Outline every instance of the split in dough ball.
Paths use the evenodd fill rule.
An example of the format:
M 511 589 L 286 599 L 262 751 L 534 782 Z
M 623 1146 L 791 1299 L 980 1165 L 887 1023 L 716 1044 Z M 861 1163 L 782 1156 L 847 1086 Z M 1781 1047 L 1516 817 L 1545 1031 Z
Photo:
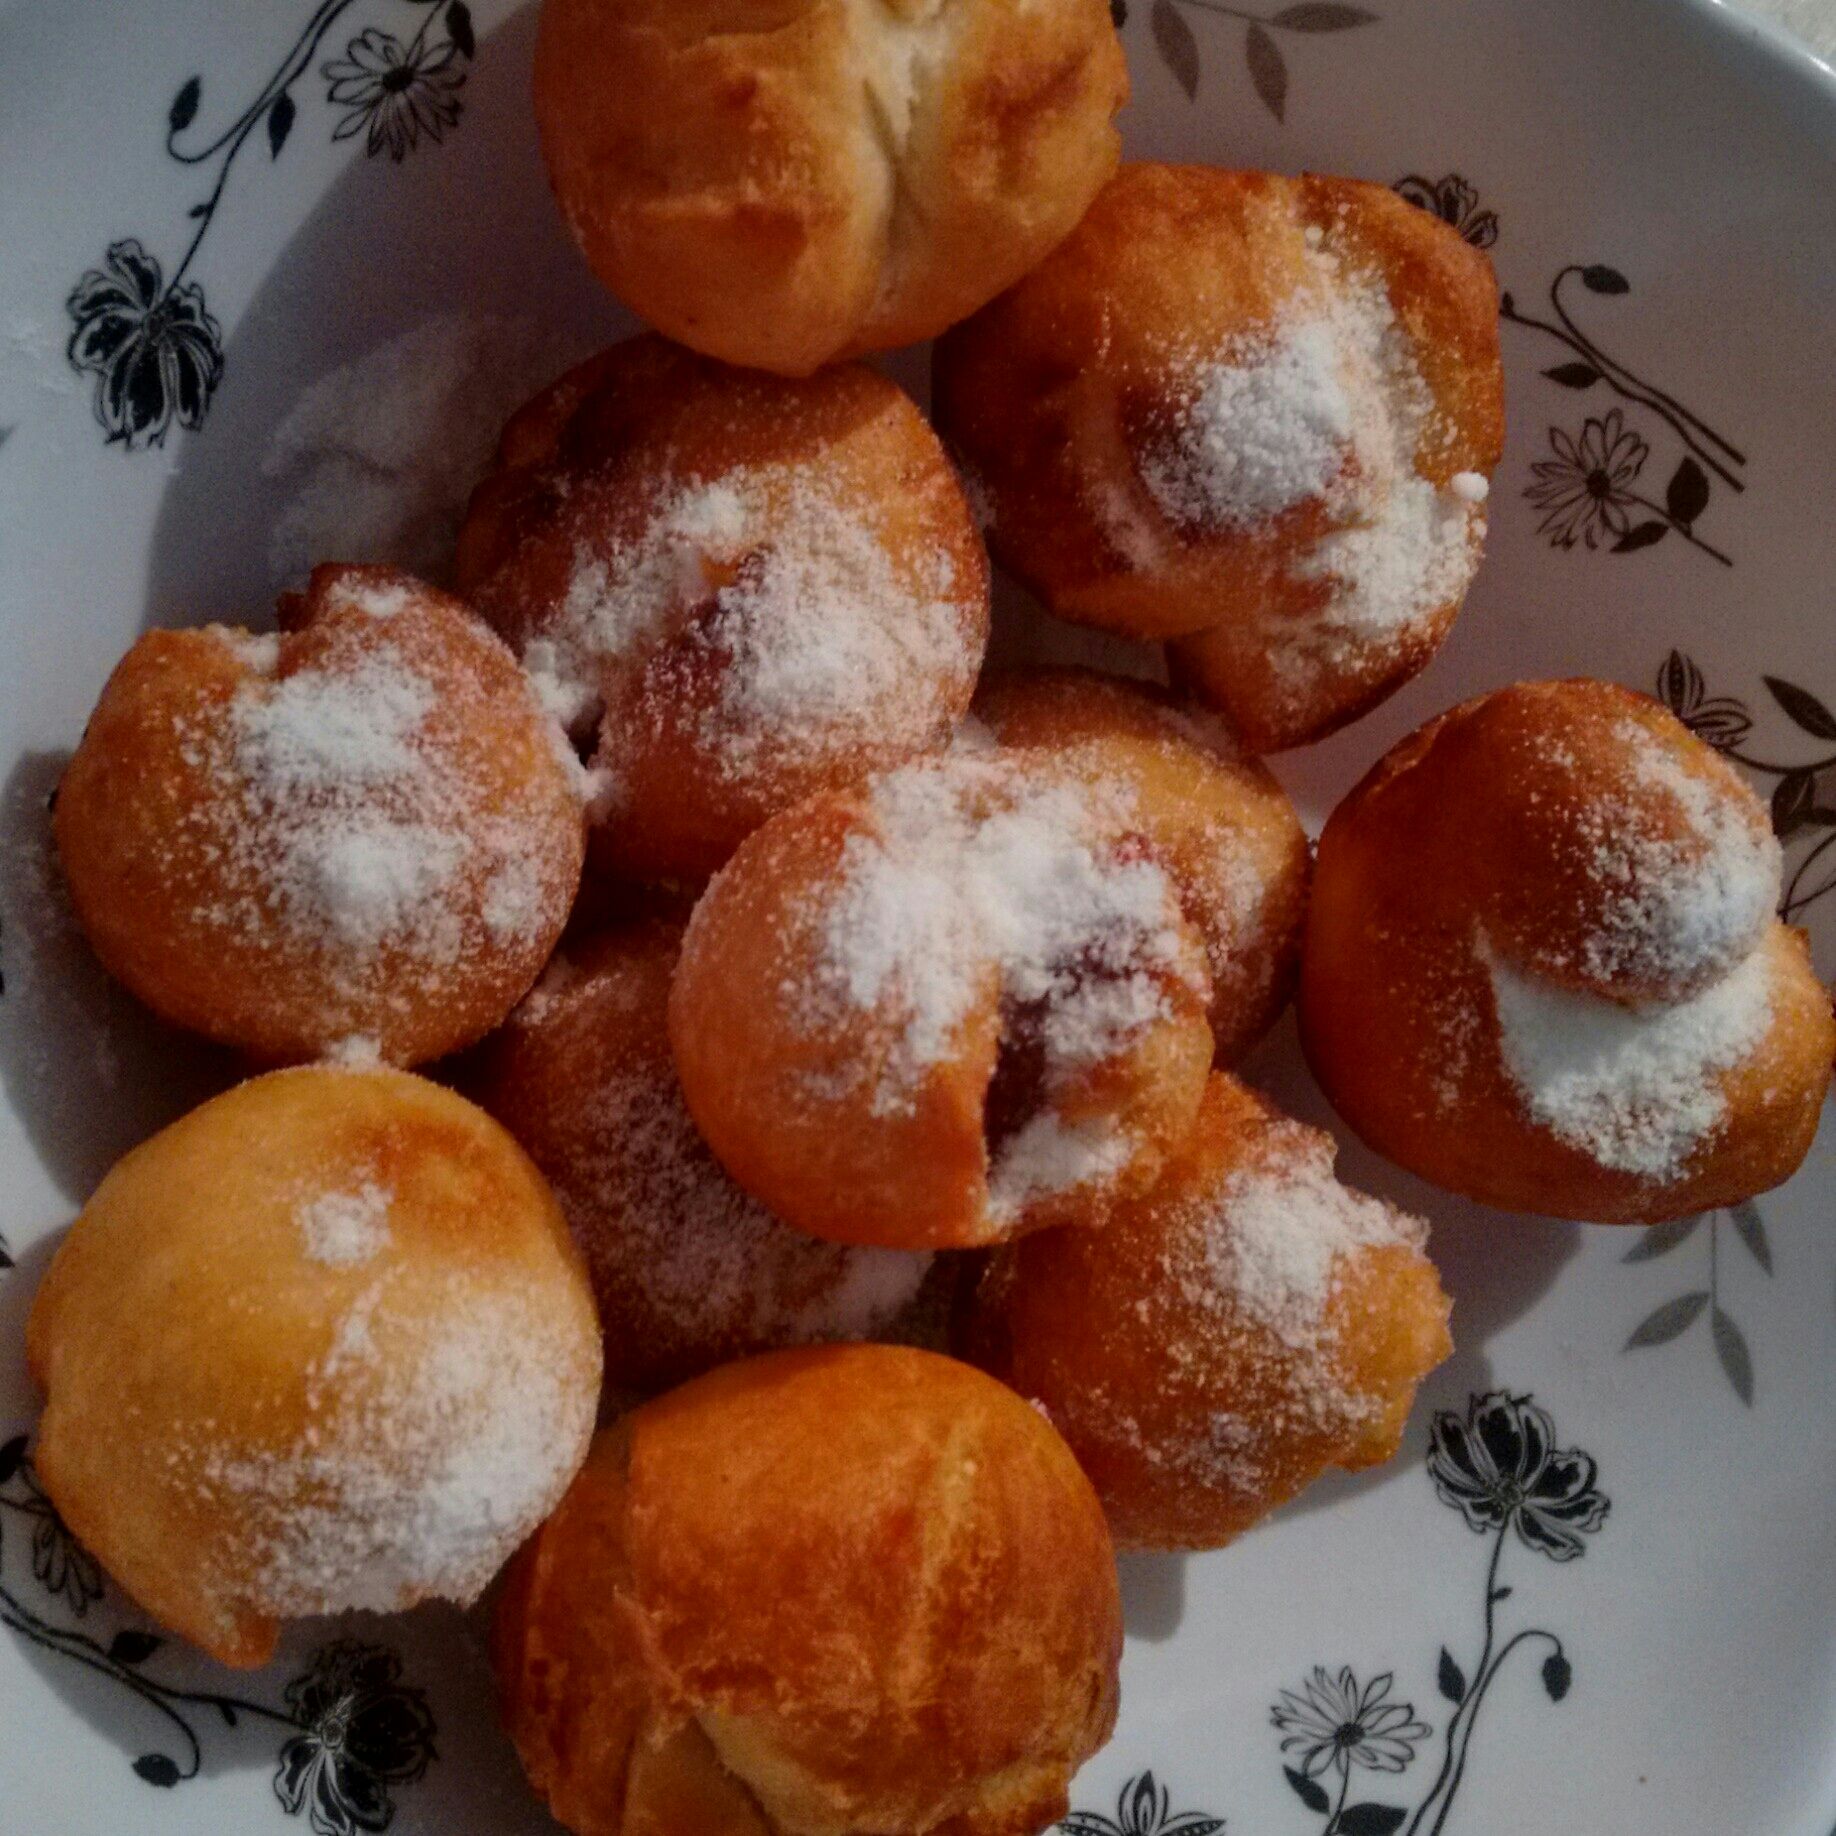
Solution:
M 929 1254 L 826 1243 L 781 1223 L 733 1182 L 701 1139 L 683 1102 L 667 1039 L 666 1004 L 681 937 L 681 924 L 653 920 L 568 946 L 484 1051 L 474 1094 L 511 1130 L 552 1184 L 594 1281 L 605 1344 L 607 1385 L 648 1394 L 739 1356 L 801 1343 L 875 1336 L 911 1307 L 931 1264 Z
M 838 358 L 920 341 L 965 316 L 1026 272 L 1070 231 L 1118 161 L 1114 116 L 1128 96 L 1127 66 L 1105 0 L 646 0 L 544 0 L 535 57 L 534 108 L 553 190 L 577 242 L 605 285 L 670 338 L 733 363 L 800 376 Z
M 1836 1024 L 1801 935 L 1773 919 L 1782 863 L 1765 808 L 1728 765 L 1656 702 L 1608 683 L 1574 680 L 1517 684 L 1449 711 L 1394 748 L 1335 810 L 1321 838 L 1299 1002 L 1303 1044 L 1323 1088 L 1350 1125 L 1382 1154 L 1437 1184 L 1499 1207 L 1604 1222 L 1651 1222 L 1734 1203 L 1787 1179 L 1810 1148 L 1836 1049 Z
M 591 753 L 595 774 L 593 858 L 614 873 L 646 879 L 704 878 L 765 818 L 803 797 L 942 744 L 969 704 L 989 633 L 987 558 L 953 469 L 914 404 L 890 380 L 854 364 L 800 382 L 738 371 L 645 336 L 614 347 L 561 379 L 508 424 L 493 471 L 475 494 L 458 542 L 457 582 L 523 658 L 554 712 Z
M 223 1662 L 247 1667 L 268 1661 L 283 1619 L 363 1608 L 394 1612 L 429 1596 L 469 1603 L 558 1501 L 587 1451 L 600 1387 L 599 1341 L 590 1288 L 553 1198 L 528 1160 L 496 1122 L 451 1092 L 399 1071 L 310 1067 L 267 1074 L 207 1103 L 127 1155 L 104 1180 L 55 1256 L 29 1316 L 26 1353 L 47 1401 L 33 1456 L 38 1474 L 64 1521 L 142 1608 Z
M 1487 259 L 1445 224 L 1380 186 L 1349 180 L 1145 164 L 1123 167 L 1067 242 L 1016 286 L 938 344 L 935 372 L 937 426 L 966 462 L 987 504 L 991 548 L 1061 616 L 1140 639 L 1167 639 L 1174 680 L 1227 713 L 1255 752 L 1312 741 L 1368 710 L 1424 667 L 1450 628 L 1479 560 L 1488 479 L 1504 434 L 1495 283 Z
M 635 1411 L 601 1436 L 561 1507 L 514 1563 L 496 1615 L 494 1654 L 506 1720 L 535 1787 L 574 1836 L 1031 1836 L 1065 1813 L 1069 1776 L 1108 1736 L 1115 1717 L 1122 1620 L 1113 1551 L 1097 1500 L 1064 1443 L 1035 1409 L 976 1371 L 930 1353 L 879 1345 L 778 1352 L 723 1368 Z
M 1293 805 L 1265 765 L 1244 754 L 1224 720 L 1206 710 L 1189 708 L 1158 687 L 1081 670 L 1060 670 L 986 678 L 974 714 L 1003 746 L 1047 748 L 1085 763 L 1094 782 L 1131 788 L 1136 828 L 1179 889 L 1181 904 L 1204 938 L 1212 988 L 1209 1019 L 1219 1062 L 1235 1063 L 1265 1034 L 1286 1007 L 1297 978 L 1311 860 L 1308 839 Z
M 789 1223 L 839 1241 L 913 1248 L 969 1247 L 1054 1223 L 1094 1223 L 1117 1195 L 1141 1186 L 1190 1126 L 1214 1053 L 1204 931 L 1182 908 L 1179 883 L 1147 846 L 1126 776 L 1109 779 L 1079 753 L 963 748 L 796 806 L 753 834 L 711 884 L 690 920 L 669 1007 L 672 1045 L 690 1113 L 733 1176 Z
M 1156 1187 L 1097 1231 L 1050 1231 L 994 1251 L 958 1322 L 964 1353 L 1041 1407 L 1061 1431 L 1095 1485 L 1121 1547 L 1213 1548 L 1229 1541 L 1332 1467 L 1362 1469 L 1394 1455 L 1419 1382 L 1449 1354 L 1448 1301 L 1424 1252 L 1426 1225 L 1337 1182 L 1331 1137 L 1286 1118 L 1224 1072 L 1213 1076 L 1197 1126 Z
M 78 919 L 105 967 L 163 1017 L 271 1063 L 314 1058 L 343 1045 L 404 1065 L 439 1057 L 486 1034 L 533 983 L 565 924 L 581 872 L 585 839 L 577 768 L 509 652 L 456 601 L 388 568 L 319 567 L 304 598 L 282 607 L 290 629 L 265 637 L 217 626 L 145 634 L 114 671 L 58 790 L 53 829 Z

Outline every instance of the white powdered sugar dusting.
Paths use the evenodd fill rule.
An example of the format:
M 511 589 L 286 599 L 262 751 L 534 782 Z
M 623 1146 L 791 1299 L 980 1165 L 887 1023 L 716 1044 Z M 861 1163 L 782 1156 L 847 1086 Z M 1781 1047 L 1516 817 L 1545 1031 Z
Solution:
M 1298 1124 L 1276 1124 L 1272 1132 L 1284 1151 L 1234 1170 L 1216 1191 L 1206 1245 L 1206 1272 L 1237 1312 L 1262 1326 L 1291 1351 L 1319 1349 L 1341 1260 L 1361 1249 L 1388 1244 L 1423 1245 L 1426 1230 L 1418 1221 L 1378 1200 L 1345 1187 L 1334 1175 L 1331 1140 Z
M 1116 1177 L 1127 1165 L 1133 1149 L 1125 1134 L 1113 1126 L 1096 1123 L 1069 1125 L 1048 1109 L 1028 1119 L 999 1149 L 990 1170 L 988 1210 L 996 1224 L 1008 1225 L 1022 1216 L 1030 1203 Z
M 718 662 L 716 700 L 703 716 L 704 738 L 736 777 L 760 767 L 765 753 L 816 756 L 878 736 L 887 721 L 927 733 L 947 720 L 955 693 L 975 662 L 953 591 L 953 564 L 941 551 L 925 557 L 920 583 L 903 577 L 874 527 L 832 482 L 810 468 L 770 465 L 738 469 L 709 482 L 684 484 L 664 494 L 639 537 L 622 546 L 582 545 L 566 597 L 548 628 L 524 649 L 524 658 L 546 706 L 577 733 L 598 715 L 605 667 L 638 659 L 661 645 L 675 645 Z
M 1334 328 L 1327 320 L 1285 321 L 1198 368 L 1193 392 L 1168 442 L 1149 449 L 1142 464 L 1143 481 L 1165 514 L 1175 521 L 1226 530 L 1253 528 L 1327 491 L 1344 468 L 1353 431 L 1353 405 Z
M 1604 980 L 1626 972 L 1644 978 L 1693 980 L 1704 970 L 1728 966 L 1754 948 L 1769 923 L 1779 897 L 1782 869 L 1781 844 L 1750 799 L 1691 770 L 1662 739 L 1639 722 L 1627 720 L 1614 727 L 1636 784 L 1667 799 L 1680 819 L 1677 835 L 1652 835 L 1608 810 L 1600 819 L 1590 868 L 1604 895 L 1600 924 L 1587 943 L 1587 969 Z
M 1189 382 L 1172 430 L 1144 447 L 1137 466 L 1147 494 L 1171 524 L 1203 535 L 1236 536 L 1266 529 L 1279 516 L 1311 502 L 1321 506 L 1331 525 L 1292 567 L 1295 584 L 1319 588 L 1319 603 L 1304 614 L 1285 604 L 1271 627 L 1278 683 L 1299 703 L 1320 676 L 1342 669 L 1351 658 L 1405 645 L 1438 611 L 1462 597 L 1477 566 L 1488 482 L 1480 473 L 1458 472 L 1443 490 L 1419 473 L 1417 459 L 1438 411 L 1381 280 L 1349 270 L 1324 234 L 1310 230 L 1306 239 L 1315 282 L 1271 325 L 1212 355 L 1181 354 Z M 1112 483 L 1093 479 L 1093 511 L 1125 559 L 1149 568 L 1161 557 Z
M 478 927 L 494 942 L 511 945 L 540 934 L 551 894 L 540 835 L 512 817 L 488 817 L 480 811 L 467 755 L 437 720 L 441 693 L 394 635 L 407 618 L 396 612 L 357 653 L 341 643 L 286 675 L 248 677 L 230 698 L 218 739 L 193 730 L 182 737 L 187 759 L 221 780 L 225 793 L 209 820 L 226 825 L 212 844 L 224 850 L 232 877 L 260 892 L 227 899 L 199 916 L 226 928 L 254 932 L 276 921 L 295 938 L 333 954 L 359 980 L 378 967 L 383 950 L 408 950 L 429 968 L 458 962 L 468 949 L 467 906 L 478 906 Z
M 318 1193 L 299 1202 L 293 1215 L 309 1260 L 332 1266 L 347 1266 L 370 1261 L 389 1241 L 388 1218 L 394 1195 L 389 1189 L 372 1181 L 354 1188 Z
M 1067 782 L 1032 784 L 1010 766 L 970 754 L 887 773 L 873 787 L 873 827 L 850 835 L 824 924 L 824 944 L 811 993 L 818 1019 L 832 1003 L 861 1012 L 891 1004 L 902 1016 L 897 1044 L 877 1071 L 874 1104 L 887 1112 L 904 1107 L 927 1069 L 948 1057 L 961 1023 L 994 985 L 1006 1003 L 1042 1012 L 1048 1078 L 1115 1053 L 1166 1013 L 1164 979 L 1187 973 L 1171 887 L 1158 864 L 1119 857 L 1104 842 L 1105 818 L 1115 823 L 1114 794 Z
M 254 1574 L 232 1578 L 262 1609 L 283 1616 L 358 1608 L 394 1612 L 428 1595 L 470 1604 L 514 1548 L 553 1506 L 585 1451 L 594 1416 L 594 1376 L 556 1348 L 552 1321 L 540 1297 L 513 1284 L 486 1288 L 459 1281 L 437 1306 L 423 1296 L 409 1317 L 397 1312 L 386 1277 L 361 1294 L 333 1325 L 327 1350 L 307 1381 L 308 1426 L 296 1446 L 284 1452 L 218 1452 L 195 1459 L 194 1480 L 236 1518 L 239 1544 L 256 1550 Z
M 1726 1107 L 1718 1079 L 1756 1049 L 1770 1025 L 1773 994 L 1771 963 L 1765 950 L 1753 950 L 1738 966 L 1699 994 L 1678 1002 L 1629 1005 L 1571 991 L 1514 971 L 1480 941 L 1488 970 L 1502 1061 L 1532 1120 L 1607 1168 L 1654 1180 L 1677 1178 L 1725 1119 Z

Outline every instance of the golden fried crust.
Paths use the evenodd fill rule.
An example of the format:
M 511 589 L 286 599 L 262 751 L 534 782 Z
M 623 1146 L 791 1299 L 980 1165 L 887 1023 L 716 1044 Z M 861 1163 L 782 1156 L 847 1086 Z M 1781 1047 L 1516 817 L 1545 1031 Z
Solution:
M 1396 747 L 1336 809 L 1322 836 L 1307 929 L 1299 1007 L 1303 1045 L 1317 1077 L 1346 1121 L 1378 1151 L 1441 1186 L 1504 1208 L 1605 1222 L 1647 1223 L 1739 1201 L 1787 1179 L 1810 1149 L 1836 1049 L 1836 1026 L 1802 934 L 1769 918 L 1761 899 L 1754 932 L 1718 931 L 1700 953 L 1675 948 L 1649 960 L 1620 945 L 1608 923 L 1621 897 L 1604 889 L 1592 866 L 1604 847 L 1657 846 L 1687 867 L 1701 856 L 1699 836 L 1680 821 L 1682 805 L 1628 765 L 1627 733 L 1646 735 L 1658 758 L 1728 823 L 1766 833 L 1765 810 L 1727 766 L 1656 703 L 1608 684 L 1564 682 L 1517 685 L 1448 712 Z M 1710 992 L 1733 967 L 1729 945 L 1757 952 L 1772 1011 L 1757 1045 L 1708 1081 L 1724 1115 L 1677 1168 L 1654 1173 L 1615 1166 L 1533 1119 L 1506 1068 L 1481 939 L 1538 984 L 1598 1001 L 1671 1002 Z
M 47 1401 L 33 1452 L 36 1470 L 65 1521 L 132 1598 L 162 1623 L 229 1665 L 259 1666 L 271 1657 L 282 1618 L 357 1604 L 400 1608 L 430 1594 L 470 1599 L 563 1492 L 591 1434 L 599 1385 L 598 1336 L 590 1289 L 559 1212 L 538 1173 L 501 1127 L 456 1095 L 405 1073 L 308 1067 L 259 1077 L 204 1105 L 130 1153 L 109 1173 L 59 1249 L 35 1299 L 27 1328 L 27 1362 Z M 395 1546 L 384 1557 L 393 1581 L 334 1571 L 343 1549 L 363 1549 L 369 1526 L 340 1520 L 327 1501 L 350 1459 L 386 1462 L 389 1486 L 406 1498 L 480 1447 L 498 1482 L 475 1543 Z M 493 1401 L 430 1423 L 402 1413 L 440 1359 L 488 1358 L 465 1321 L 484 1335 L 513 1329 L 529 1335 L 480 1377 L 552 1387 L 557 1407 L 531 1417 L 551 1444 L 503 1449 Z M 298 1220 L 302 1202 L 367 1187 L 386 1195 L 386 1235 L 368 1254 L 331 1261 L 314 1252 Z M 532 1461 L 533 1490 L 501 1463 Z
M 607 1383 L 619 1390 L 648 1395 L 728 1360 L 790 1344 L 868 1336 L 888 1324 L 916 1294 L 929 1259 L 823 1243 L 779 1222 L 735 1185 L 698 1135 L 681 1098 L 667 1033 L 668 994 L 681 943 L 682 922 L 652 919 L 568 945 L 537 989 L 481 1051 L 468 1088 L 521 1142 L 554 1187 L 592 1276 L 605 1339 Z
M 590 265 L 617 295 L 674 340 L 734 363 L 800 376 L 838 358 L 932 337 L 1010 284 L 1067 234 L 1116 164 L 1120 145 L 1112 120 L 1128 94 L 1125 60 L 1102 0 L 1055 0 L 1022 8 L 1009 0 L 692 0 L 546 0 L 533 72 L 535 111 L 554 193 Z
M 385 1061 L 414 1064 L 462 1047 L 493 1027 L 532 983 L 566 922 L 585 852 L 581 805 L 553 733 L 510 653 L 456 601 L 388 568 L 320 567 L 305 598 L 284 607 L 288 627 L 272 652 L 223 627 L 145 633 L 113 672 L 58 790 L 53 830 L 78 920 L 106 968 L 163 1017 L 271 1063 L 310 1059 L 347 1038 L 367 1038 Z M 251 774 L 238 749 L 238 721 L 309 679 L 328 691 L 305 737 L 337 773 L 342 748 L 374 737 L 353 730 L 335 703 L 339 688 L 380 667 L 425 710 L 400 743 L 400 770 L 370 765 L 344 783 L 320 830 L 311 829 L 325 789 Z M 419 837 L 435 822 L 434 861 L 460 857 L 432 903 L 412 905 L 409 920 L 350 935 L 312 907 L 324 861 L 345 844 L 363 845 L 370 824 L 400 822 Z M 320 761 L 288 735 L 268 750 L 284 769 L 309 774 Z M 397 609 L 375 617 L 360 602 L 377 595 Z
M 609 872 L 645 879 L 704 879 L 767 816 L 799 799 L 941 743 L 968 704 L 988 636 L 988 560 L 953 469 L 919 411 L 896 385 L 861 365 L 839 365 L 805 381 L 746 373 L 645 335 L 610 348 L 554 383 L 507 424 L 493 469 L 475 492 L 456 545 L 455 582 L 520 655 L 536 640 L 556 638 L 583 560 L 657 548 L 656 522 L 679 491 L 770 475 L 780 499 L 802 480 L 829 489 L 887 564 L 892 590 L 947 607 L 948 641 L 914 639 L 894 693 L 871 705 L 794 708 L 772 720 L 731 713 L 732 660 L 707 643 L 701 622 L 716 591 L 800 536 L 796 510 L 777 500 L 739 553 L 698 549 L 702 579 L 683 570 L 679 601 L 659 607 L 655 626 L 600 661 L 597 760 L 616 781 L 616 793 L 593 825 L 592 858 Z M 800 613 L 818 623 L 839 609 L 806 602 Z
M 710 885 L 691 918 L 670 1000 L 670 1037 L 688 1108 L 720 1159 L 741 1185 L 796 1227 L 839 1242 L 906 1248 L 962 1248 L 1055 1223 L 1093 1222 L 1110 1192 L 1144 1183 L 1190 1124 L 1213 1052 L 1201 939 L 1194 924 L 1175 912 L 1169 940 L 1179 962 L 1160 973 L 1160 1016 L 1134 1036 L 1040 1093 L 1020 1074 L 997 961 L 987 956 L 963 972 L 974 980 L 943 1054 L 921 1067 L 897 1103 L 882 1100 L 877 1068 L 898 1060 L 912 1019 L 896 994 L 867 1009 L 810 1000 L 827 954 L 827 929 L 852 865 L 850 845 L 879 835 L 874 806 L 865 793 L 840 793 L 799 804 L 753 834 Z M 1101 1129 L 1123 1143 L 1123 1162 L 1098 1185 L 1082 1181 L 1004 1211 L 992 1196 L 991 1169 L 998 1130 L 1049 1110 L 1068 1130 Z M 1071 764 L 1034 754 L 1013 782 L 1079 775 Z M 1015 1097 L 1024 1114 L 1002 1118 L 1001 1067 L 1016 1076 Z M 1119 829 L 1102 844 L 1120 854 L 1131 839 Z
M 1375 704 L 1425 665 L 1458 612 L 1458 600 L 1424 612 L 1387 640 L 1354 647 L 1303 685 L 1281 667 L 1285 628 L 1319 613 L 1324 589 L 1296 567 L 1335 524 L 1324 501 L 1311 496 L 1250 527 L 1222 529 L 1175 520 L 1147 485 L 1143 458 L 1182 408 L 1193 360 L 1265 332 L 1318 295 L 1317 250 L 1330 250 L 1344 272 L 1368 277 L 1385 292 L 1433 405 L 1414 451 L 1415 471 L 1439 489 L 1460 472 L 1490 473 L 1501 454 L 1503 426 L 1495 285 L 1487 259 L 1440 222 L 1377 184 L 1143 163 L 1122 168 L 1068 240 L 1024 280 L 938 342 L 934 372 L 936 424 L 978 478 L 991 505 L 994 553 L 1062 616 L 1140 638 L 1174 640 L 1169 659 L 1177 680 L 1230 715 L 1255 752 L 1315 739 Z
M 958 1342 L 964 1354 L 1046 1410 L 1095 1484 L 1119 1547 L 1206 1548 L 1224 1545 L 1331 1467 L 1357 1469 L 1389 1459 L 1396 1451 L 1418 1383 L 1449 1354 L 1448 1303 L 1428 1258 L 1409 1240 L 1367 1244 L 1342 1257 L 1319 1324 L 1323 1353 L 1296 1352 L 1213 1279 L 1216 1241 L 1230 1240 L 1232 1182 L 1249 1176 L 1276 1182 L 1331 1143 L 1287 1120 L 1236 1080 L 1221 1072 L 1212 1078 L 1196 1128 L 1151 1193 L 1124 1206 L 1103 1230 L 1047 1232 L 995 1250 L 958 1313 Z
M 1222 720 L 1204 710 L 1187 708 L 1155 686 L 1070 669 L 985 678 L 974 712 L 1007 746 L 1084 749 L 1094 778 L 1135 787 L 1137 822 L 1180 891 L 1182 908 L 1204 937 L 1213 990 L 1209 1017 L 1219 1063 L 1234 1064 L 1264 1035 L 1286 1006 L 1296 982 L 1311 860 L 1309 844 L 1295 808 L 1265 765 L 1244 753 Z
M 722 1369 L 638 1410 L 601 1438 L 562 1508 L 518 1559 L 498 1613 L 494 1650 L 507 1722 L 538 1788 L 576 1836 L 687 1829 L 658 1815 L 659 1794 L 706 1808 L 696 1836 L 845 1836 L 864 1829 L 998 1836 L 1041 1830 L 1066 1807 L 1065 1782 L 1112 1728 L 1122 1621 L 1114 1567 L 1100 1506 L 1064 1444 L 1037 1413 L 978 1373 L 932 1354 L 881 1346 L 775 1353 Z

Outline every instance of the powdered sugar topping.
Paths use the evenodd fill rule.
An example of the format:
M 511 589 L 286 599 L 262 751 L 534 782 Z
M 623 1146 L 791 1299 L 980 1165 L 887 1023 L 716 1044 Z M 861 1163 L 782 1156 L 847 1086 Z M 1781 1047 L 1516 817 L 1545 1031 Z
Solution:
M 1719 1079 L 1757 1048 L 1770 1024 L 1773 994 L 1771 962 L 1759 949 L 1701 993 L 1678 1002 L 1631 1005 L 1574 992 L 1513 970 L 1480 941 L 1480 949 L 1488 970 L 1502 1062 L 1531 1119 L 1607 1168 L 1659 1182 L 1681 1176 L 1693 1155 L 1713 1137 L 1727 1114 Z
M 371 1180 L 352 1188 L 317 1193 L 299 1202 L 293 1214 L 309 1260 L 331 1266 L 347 1266 L 368 1262 L 378 1254 L 389 1240 L 388 1218 L 394 1196 L 389 1189 Z
M 976 665 L 948 555 L 932 551 L 914 563 L 897 563 L 864 509 L 848 499 L 845 480 L 810 467 L 764 464 L 665 489 L 639 536 L 624 544 L 583 541 L 565 598 L 547 629 L 525 649 L 524 659 L 548 707 L 576 733 L 590 725 L 603 704 L 607 674 L 665 646 L 707 661 L 715 696 L 699 716 L 703 738 L 731 776 L 743 777 L 783 755 L 820 758 L 895 730 L 929 738 L 946 726 Z

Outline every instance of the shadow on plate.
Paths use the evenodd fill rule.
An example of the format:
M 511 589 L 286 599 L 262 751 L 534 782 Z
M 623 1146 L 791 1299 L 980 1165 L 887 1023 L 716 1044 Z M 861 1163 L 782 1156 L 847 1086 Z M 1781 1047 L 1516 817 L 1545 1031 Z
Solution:
M 211 620 L 266 626 L 275 590 L 309 561 L 377 559 L 442 572 L 459 512 L 509 412 L 571 362 L 635 327 L 595 281 L 569 239 L 547 189 L 527 97 L 537 9 L 527 5 L 483 40 L 465 81 L 462 118 L 442 143 L 420 143 L 399 164 L 385 157 L 352 157 L 266 272 L 227 344 L 225 374 L 203 429 L 182 442 L 153 536 L 144 619 L 152 627 Z M 331 373 L 368 357 L 369 400 L 340 420 L 302 398 Z M 442 437 L 430 444 L 413 437 L 441 402 Z
M 85 1202 L 102 1176 L 122 1154 L 176 1117 L 236 1080 L 238 1070 L 230 1056 L 159 1021 L 106 975 L 77 930 L 65 897 L 51 842 L 48 803 L 70 755 L 63 752 L 22 753 L 0 791 L 0 847 L 8 864 L 3 899 L 4 1026 L 0 1026 L 0 1082 L 45 1171 L 75 1208 Z M 23 1230 L 40 1221 L 19 1220 Z

